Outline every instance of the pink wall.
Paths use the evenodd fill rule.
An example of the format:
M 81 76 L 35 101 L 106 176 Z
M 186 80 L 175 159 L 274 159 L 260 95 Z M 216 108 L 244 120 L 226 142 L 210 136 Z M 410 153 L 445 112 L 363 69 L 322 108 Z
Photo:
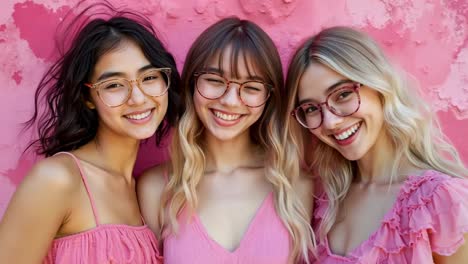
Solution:
M 351 25 L 369 32 L 384 46 L 390 56 L 418 81 L 426 97 L 440 116 L 444 130 L 460 152 L 464 160 L 468 161 L 468 92 L 468 0 L 342 0 L 329 1 L 313 0 L 171 0 L 114 0 L 113 3 L 145 12 L 152 20 L 161 37 L 176 57 L 179 67 L 183 65 L 185 55 L 192 41 L 206 27 L 220 18 L 234 14 L 257 22 L 269 33 L 278 46 L 284 65 L 288 62 L 292 52 L 300 41 L 323 27 L 335 25 Z M 17 0 L 1 0 L 0 8 L 0 114 L 0 217 L 15 188 L 32 164 L 34 156 L 19 157 L 29 139 L 29 134 L 19 134 L 21 122 L 25 121 L 31 113 L 35 87 L 53 57 L 53 38 L 55 27 L 67 10 L 77 2 L 76 0 L 35 0 L 31 1 Z M 146 146 L 142 151 L 145 157 L 138 160 L 137 173 L 145 167 L 163 159 L 161 151 L 155 152 L 154 148 Z

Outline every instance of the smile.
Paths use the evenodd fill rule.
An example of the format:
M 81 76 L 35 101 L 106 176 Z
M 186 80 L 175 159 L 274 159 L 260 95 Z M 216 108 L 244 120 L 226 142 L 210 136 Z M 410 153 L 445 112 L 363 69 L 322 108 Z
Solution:
M 227 114 L 223 113 L 213 110 L 213 112 L 216 117 L 226 121 L 233 121 L 238 119 L 242 116 L 239 114 Z
M 361 125 L 361 122 L 359 122 L 348 129 L 338 134 L 334 134 L 333 137 L 338 140 L 343 140 L 347 139 L 353 135 L 357 132 Z
M 125 115 L 125 117 L 133 120 L 141 120 L 147 117 L 151 114 L 152 110 L 153 109 L 149 110 L 145 112 L 138 114 L 133 114 Z

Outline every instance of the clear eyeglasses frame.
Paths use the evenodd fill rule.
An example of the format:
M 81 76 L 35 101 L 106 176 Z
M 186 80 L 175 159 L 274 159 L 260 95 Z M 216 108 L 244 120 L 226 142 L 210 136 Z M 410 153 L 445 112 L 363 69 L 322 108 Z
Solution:
M 98 96 L 104 104 L 110 107 L 117 107 L 126 103 L 131 96 L 135 83 L 142 93 L 151 97 L 158 97 L 166 94 L 170 86 L 171 68 L 154 68 L 142 73 L 136 80 L 131 80 L 124 78 L 114 78 L 105 80 L 95 83 L 86 83 L 83 85 L 96 90 Z
M 238 96 L 244 105 L 253 108 L 259 107 L 265 104 L 268 100 L 273 89 L 272 85 L 262 81 L 250 80 L 243 83 L 229 80 L 223 76 L 216 72 L 205 71 L 201 71 L 194 74 L 196 88 L 199 94 L 206 99 L 213 100 L 223 97 L 227 92 L 232 83 L 239 85 L 238 91 Z

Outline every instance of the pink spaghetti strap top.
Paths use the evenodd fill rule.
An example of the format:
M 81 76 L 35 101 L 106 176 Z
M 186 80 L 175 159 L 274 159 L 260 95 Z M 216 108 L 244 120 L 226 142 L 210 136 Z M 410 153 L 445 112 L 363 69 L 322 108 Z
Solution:
M 289 233 L 280 218 L 276 212 L 274 204 L 273 193 L 269 193 L 257 211 L 242 239 L 237 248 L 233 251 L 227 250 L 210 237 L 196 212 L 191 218 L 187 209 L 184 207 L 178 217 L 179 229 L 177 234 L 172 234 L 166 237 L 164 241 L 164 263 L 167 264 L 237 264 L 287 264 L 291 248 L 290 249 L 291 239 Z
M 66 152 L 61 152 L 56 154 L 65 154 L 72 157 L 79 169 L 84 185 L 89 198 L 95 221 L 96 227 L 86 231 L 55 239 L 52 244 L 46 257 L 43 262 L 44 264 L 55 263 L 73 264 L 77 263 L 102 264 L 147 263 L 158 264 L 162 263 L 162 259 L 159 255 L 156 239 L 152 231 L 148 228 L 144 222 L 144 226 L 132 226 L 121 224 L 100 224 L 99 217 L 93 198 L 87 183 L 86 177 L 79 161 L 73 154 Z

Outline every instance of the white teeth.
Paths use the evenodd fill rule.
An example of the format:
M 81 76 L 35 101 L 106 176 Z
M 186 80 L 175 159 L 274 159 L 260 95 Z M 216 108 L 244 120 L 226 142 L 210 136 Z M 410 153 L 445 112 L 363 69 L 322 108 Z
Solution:
M 151 114 L 151 110 L 147 110 L 149 111 L 140 114 L 132 115 L 126 115 L 127 118 L 135 120 L 139 120 L 143 119 L 147 117 Z
M 213 111 L 216 117 L 217 117 L 224 120 L 228 121 L 232 121 L 237 119 L 240 118 L 241 115 L 237 114 L 238 115 L 231 115 L 222 113 L 217 111 Z
M 339 134 L 334 134 L 333 136 L 338 140 L 344 140 L 348 138 L 356 132 L 359 128 L 361 123 L 357 123 L 347 130 Z

